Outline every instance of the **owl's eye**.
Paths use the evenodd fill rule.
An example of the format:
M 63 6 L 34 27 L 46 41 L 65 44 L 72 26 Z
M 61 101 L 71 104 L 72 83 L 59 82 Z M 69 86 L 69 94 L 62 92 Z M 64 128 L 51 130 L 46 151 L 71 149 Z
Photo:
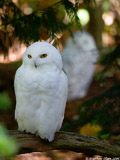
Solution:
M 33 57 L 29 54 L 28 53 L 28 58 L 31 59 Z
M 46 58 L 47 56 L 46 52 L 45 54 L 40 55 L 40 58 Z

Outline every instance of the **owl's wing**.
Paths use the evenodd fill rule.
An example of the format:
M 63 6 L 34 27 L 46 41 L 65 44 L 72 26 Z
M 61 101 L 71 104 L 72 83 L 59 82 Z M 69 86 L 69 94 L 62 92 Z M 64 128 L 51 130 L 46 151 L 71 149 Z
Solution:
M 64 117 L 65 108 L 67 99 L 68 89 L 68 81 L 67 77 L 63 71 L 62 70 L 61 77 L 59 87 L 58 95 L 59 93 L 58 98 L 59 101 L 58 104 L 59 102 L 58 106 L 58 110 L 59 116 L 58 114 L 57 121 L 58 119 L 59 123 L 57 130 L 58 132 L 61 127 Z M 60 107 L 59 105 L 60 103 Z
M 19 67 L 16 72 L 15 74 L 14 83 L 14 87 L 16 98 L 16 103 L 15 116 L 15 120 L 17 117 L 17 110 L 16 112 L 17 106 L 19 102 L 22 103 L 21 98 L 20 100 L 21 88 L 21 83 L 20 83 L 22 75 L 23 70 L 22 67 Z
M 19 93 L 18 92 L 18 88 L 20 87 L 19 83 L 21 78 L 22 67 L 19 67 L 16 72 L 15 74 L 14 83 L 15 94 Z
M 19 75 L 18 73 L 19 71 L 18 70 L 20 69 L 18 69 L 15 74 L 14 82 L 14 86 L 15 94 L 17 94 L 17 88 Z

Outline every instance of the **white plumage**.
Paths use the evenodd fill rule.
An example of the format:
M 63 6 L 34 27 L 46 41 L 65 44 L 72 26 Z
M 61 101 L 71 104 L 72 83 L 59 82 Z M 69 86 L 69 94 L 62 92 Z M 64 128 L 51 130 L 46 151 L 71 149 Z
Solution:
M 79 98 L 83 98 L 86 94 L 89 86 L 92 80 L 92 79 L 94 72 L 95 64 L 97 61 L 99 55 L 98 50 L 96 46 L 95 42 L 92 36 L 88 33 L 84 31 L 82 32 L 78 31 L 74 33 L 74 39 L 71 38 L 71 37 L 68 39 L 66 44 L 62 52 L 63 66 L 63 68 L 67 75 L 68 79 L 68 101 Z
M 67 96 L 68 85 L 67 78 L 63 71 L 62 70 L 62 61 L 61 56 L 58 50 L 50 44 L 46 42 L 35 42 L 37 43 L 33 43 L 30 47 L 28 47 L 23 57 L 23 63 L 18 69 L 15 76 L 15 80 L 14 84 L 15 88 L 16 99 L 15 120 L 16 118 L 18 124 L 18 128 L 20 131 L 24 131 L 29 132 L 33 134 L 37 134 L 43 139 L 48 139 L 48 141 L 52 141 L 54 139 L 54 135 L 57 130 L 58 132 L 61 127 L 63 121 L 66 102 Z

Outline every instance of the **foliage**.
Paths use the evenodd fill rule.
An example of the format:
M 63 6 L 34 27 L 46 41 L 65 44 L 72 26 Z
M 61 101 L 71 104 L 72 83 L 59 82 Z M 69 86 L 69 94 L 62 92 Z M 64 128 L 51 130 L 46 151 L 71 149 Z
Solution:
M 8 159 L 15 155 L 17 153 L 18 149 L 18 147 L 16 141 L 9 136 L 6 129 L 0 124 L 0 160 L 3 160 Z M 1 92 L 0 95 L 0 112 L 4 110 L 6 110 L 10 108 L 12 104 L 12 103 L 9 97 L 7 92 L 5 91 L 3 92 Z
M 92 124 L 97 124 L 101 126 L 102 126 L 102 130 L 99 134 L 100 137 L 104 139 L 109 138 L 110 134 L 111 135 L 119 134 L 120 130 L 120 87 L 120 83 L 116 84 L 107 90 L 103 93 L 91 99 L 85 100 L 79 108 L 80 110 L 80 117 L 78 123 L 81 127 L 82 126 L 89 122 Z M 98 81 L 99 79 L 100 83 L 102 79 L 102 81 L 109 75 L 110 75 L 114 76 L 120 72 L 119 60 L 120 54 L 120 46 L 117 46 L 113 51 L 107 54 L 103 54 L 99 62 L 102 67 L 102 71 L 100 71 L 96 76 Z
M 7 92 L 2 92 L 4 93 L 0 93 L 0 110 L 5 110 L 11 107 L 12 103 L 9 97 Z
M 96 74 L 95 79 L 99 81 L 100 83 L 106 80 L 104 79 L 109 76 L 110 77 L 114 77 L 115 75 L 120 73 L 120 45 L 118 45 L 118 46 L 111 50 L 114 50 L 110 52 L 107 52 L 106 54 L 106 52 L 102 54 L 100 59 L 98 63 L 98 64 L 103 66 L 101 71 L 100 72 Z
M 119 99 L 120 91 L 120 84 L 117 84 L 102 94 L 89 100 L 84 101 L 84 102 L 80 107 L 81 114 L 80 118 L 80 122 L 82 125 L 87 123 L 88 122 L 96 123 L 102 126 L 103 128 L 104 133 L 115 132 L 114 129 L 116 124 L 117 126 L 120 121 L 120 116 L 119 118 L 120 112 L 119 108 L 120 104 L 120 97 Z M 87 117 L 86 119 L 85 121 L 85 117 Z M 118 132 L 120 129 L 119 127 Z M 116 131 L 117 133 L 117 130 Z
M 18 147 L 16 141 L 9 136 L 6 129 L 0 124 L 0 160 L 5 160 L 6 158 L 8 159 L 16 154 L 18 150 Z M 12 103 L 9 97 L 7 92 L 5 91 L 1 93 L 0 94 L 0 111 L 6 110 L 10 108 L 12 105 Z
M 75 20 L 76 24 L 80 27 L 81 26 L 77 15 L 77 10 L 79 6 L 79 2 L 77 0 L 75 4 L 67 0 L 61 0 L 54 4 L 46 8 L 41 7 L 29 14 L 25 14 L 16 4 L 11 1 L 13 0 L 1 0 L 0 3 L 0 11 L 1 9 L 0 16 L 0 23 L 1 21 L 0 30 L 0 46 L 3 51 L 4 54 L 7 53 L 9 48 L 13 43 L 16 37 L 19 38 L 20 41 L 26 43 L 24 44 L 29 44 L 30 42 L 37 41 L 41 39 L 49 39 L 47 38 L 54 39 L 52 38 L 57 39 L 57 34 L 62 32 L 63 30 L 68 29 L 68 31 L 71 25 L 72 25 Z M 64 24 L 63 17 L 57 16 L 59 11 L 61 14 L 61 11 L 59 10 L 59 6 L 62 6 L 62 12 L 66 12 L 69 16 L 69 20 L 68 24 Z
M 8 134 L 7 133 L 6 129 L 1 125 L 0 126 L 0 159 L 3 160 L 6 158 L 8 159 L 12 156 L 16 154 L 18 150 L 18 147 L 16 141 L 14 139 L 10 138 Z
M 9 136 L 6 129 L 0 124 L 0 160 L 9 159 L 9 158 L 17 153 L 18 147 L 16 141 Z M 0 111 L 2 111 L 8 109 L 10 107 L 11 107 L 12 104 L 7 92 L 2 92 L 4 93 L 0 93 Z

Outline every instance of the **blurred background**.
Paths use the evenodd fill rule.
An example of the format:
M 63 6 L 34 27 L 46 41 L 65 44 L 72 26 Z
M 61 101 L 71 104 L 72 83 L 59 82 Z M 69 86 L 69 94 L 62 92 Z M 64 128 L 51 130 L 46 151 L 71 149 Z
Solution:
M 64 122 L 61 130 L 79 133 L 83 135 L 93 136 L 110 141 L 120 142 L 120 62 L 120 0 L 47 0 L 1 0 L 0 3 L 0 136 L 2 136 L 0 146 L 0 158 L 5 159 L 2 157 L 9 157 L 15 154 L 18 151 L 16 142 L 7 135 L 7 130 L 17 129 L 17 124 L 14 118 L 15 103 L 14 84 L 14 76 L 17 69 L 22 63 L 22 57 L 27 46 L 36 41 L 47 41 L 54 45 L 61 53 L 63 60 L 63 69 L 67 75 L 69 80 L 68 100 L 67 102 Z M 67 157 L 74 159 L 83 159 L 86 157 L 82 153 L 78 154 L 72 153 L 71 152 L 65 153 L 55 151 L 55 152 L 28 155 L 28 159 L 32 159 L 37 156 L 38 160 L 42 155 L 45 159 L 46 154 L 50 159 L 67 159 Z M 15 158 L 22 160 L 23 156 Z

